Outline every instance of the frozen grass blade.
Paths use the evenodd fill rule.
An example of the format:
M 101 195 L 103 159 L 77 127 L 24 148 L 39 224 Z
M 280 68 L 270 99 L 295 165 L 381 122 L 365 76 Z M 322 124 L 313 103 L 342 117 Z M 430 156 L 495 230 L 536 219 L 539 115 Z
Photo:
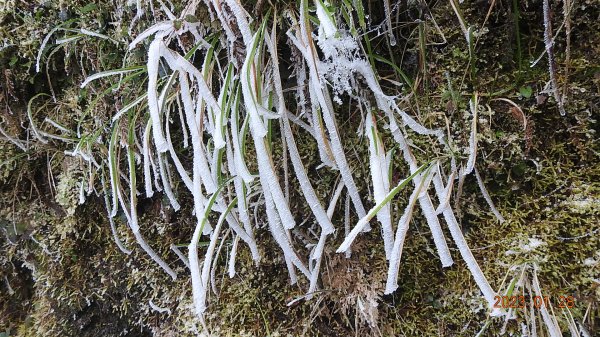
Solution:
M 358 222 L 349 234 L 348 234 L 343 242 L 336 251 L 338 253 L 344 252 L 348 250 L 356 237 L 361 232 L 368 223 L 385 205 L 389 203 L 394 196 L 407 185 L 425 169 L 429 164 L 428 162 L 420 167 L 413 173 L 410 176 L 403 180 L 395 187 L 378 203 L 362 218 Z
M 476 175 L 478 185 L 485 199 L 493 213 L 499 221 L 502 224 L 505 220 L 495 206 L 489 194 L 477 169 L 475 169 L 475 177 Z
M 365 133 L 369 139 L 370 167 L 372 181 L 375 200 L 376 203 L 381 203 L 389 191 L 389 182 L 388 167 L 385 152 L 382 141 L 378 133 L 373 115 L 370 112 L 366 117 L 366 122 Z M 385 204 L 377 214 L 377 218 L 382 226 L 382 233 L 386 257 L 389 261 L 394 243 L 393 232 L 391 221 L 391 208 L 389 204 Z
M 475 95 L 469 102 L 470 109 L 473 116 L 471 127 L 471 134 L 469 140 L 469 155 L 468 160 L 466 166 L 462 172 L 462 176 L 466 176 L 472 172 L 475 165 L 477 150 L 477 118 L 478 98 L 476 93 Z
M 409 202 L 404 211 L 404 212 L 399 221 L 397 230 L 389 260 L 389 265 L 388 276 L 385 289 L 384 294 L 392 294 L 398 287 L 397 281 L 401 258 L 404 244 L 408 230 L 410 221 L 412 217 L 414 207 L 420 194 L 428 189 L 428 186 L 431 180 L 430 180 L 432 165 L 423 173 L 424 177 L 419 184 L 414 190 L 409 198 Z

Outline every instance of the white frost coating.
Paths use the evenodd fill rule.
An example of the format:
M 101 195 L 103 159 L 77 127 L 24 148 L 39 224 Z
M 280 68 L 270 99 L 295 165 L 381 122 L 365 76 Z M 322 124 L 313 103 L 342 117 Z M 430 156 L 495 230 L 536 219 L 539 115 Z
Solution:
M 320 23 L 319 28 L 319 35 L 326 37 L 324 38 L 330 37 L 334 37 L 337 31 L 335 24 L 332 19 L 323 7 L 323 5 L 320 0 L 315 0 L 316 9 L 316 13 Z
M 273 200 L 284 227 L 287 229 L 291 229 L 295 226 L 295 222 L 280 186 L 270 158 L 271 157 L 267 150 L 264 138 L 260 137 L 251 128 L 251 132 L 254 140 L 259 170 L 259 174 L 261 178 L 261 185 L 263 186 L 263 190 L 268 190 L 273 196 Z
M 275 209 L 273 198 L 269 191 L 270 190 L 263 190 L 265 201 L 265 205 L 270 232 L 275 240 L 283 251 L 291 278 L 292 284 L 294 284 L 296 279 L 294 269 L 290 264 L 292 264 L 298 268 L 307 278 L 310 278 L 310 273 L 298 257 L 291 244 L 284 228 L 281 223 L 279 216 Z M 261 183 L 265 186 L 267 183 L 262 180 L 266 178 L 260 175 L 260 176 Z
M 168 177 L 166 172 L 165 167 L 164 159 L 162 154 L 158 153 L 157 155 L 157 159 L 159 166 L 159 170 L 162 183 L 165 192 L 169 200 L 171 205 L 176 212 L 180 209 L 180 205 L 177 201 L 173 192 L 171 188 L 171 184 Z
M 213 136 L 214 145 L 216 150 L 222 149 L 226 144 L 224 140 L 224 136 L 223 131 L 224 126 L 223 121 L 225 112 L 221 109 L 212 112 L 216 113 L 215 114 L 215 122 Z M 225 90 L 226 86 L 223 86 L 222 90 L 219 96 L 219 101 L 222 101 L 222 99 L 226 93 Z
M 82 180 L 79 184 L 80 186 L 79 193 L 79 197 L 78 204 L 80 204 L 80 205 L 84 203 L 86 199 L 85 197 L 84 188 L 84 184 Z
M 181 260 L 188 269 L 190 268 L 189 260 L 188 259 L 181 251 L 176 245 L 172 244 L 171 243 L 170 248 Z
M 334 213 L 337 202 L 345 186 L 342 181 L 340 181 L 332 197 L 329 205 L 327 209 L 327 215 L 329 219 L 332 219 L 333 213 Z
M 359 218 L 363 218 L 366 214 L 365 210 L 350 170 L 340 141 L 331 107 L 331 101 L 326 86 L 322 84 L 317 68 L 316 60 L 319 59 L 310 34 L 310 30 L 307 26 L 308 17 L 303 9 L 300 14 L 300 30 L 297 34 L 297 38 L 292 37 L 301 52 L 305 58 L 309 68 L 309 79 L 314 89 L 311 93 L 317 95 L 316 100 L 322 108 L 324 120 L 330 136 L 333 156 L 342 176 L 345 185 L 346 185 Z M 301 6 L 306 6 L 306 0 L 303 0 Z M 370 228 L 367 222 L 365 228 Z
M 228 274 L 230 278 L 234 277 L 236 273 L 235 266 L 235 259 L 237 255 L 237 250 L 240 238 L 239 239 L 239 235 L 236 235 L 233 241 L 233 244 L 231 250 L 230 256 L 228 262 Z
M 117 158 L 114 158 L 114 156 L 117 151 L 115 148 L 116 144 L 116 132 L 114 129 L 109 142 L 108 161 L 109 165 L 109 179 L 111 187 L 112 201 L 112 207 L 109 214 L 109 217 L 113 217 L 116 216 L 118 209 L 118 189 L 119 185 L 118 170 L 118 165 Z M 114 128 L 118 127 L 118 125 L 115 125 Z
M 170 129 L 168 124 L 170 115 L 170 109 L 168 109 L 166 115 L 165 119 L 166 123 L 165 130 L 166 128 L 166 138 L 168 146 L 169 153 L 182 180 L 187 189 L 193 192 L 193 184 L 192 180 L 179 159 L 173 146 L 170 135 Z
M 416 121 L 409 115 L 405 112 L 395 106 L 395 110 L 400 113 L 403 121 L 404 125 L 408 126 L 412 130 L 423 135 L 432 135 L 436 136 L 440 139 L 444 138 L 444 133 L 440 130 L 432 130 L 428 129 Z
M 470 108 L 473 115 L 473 118 L 471 126 L 471 134 L 469 140 L 469 155 L 468 160 L 466 166 L 462 172 L 462 175 L 465 176 L 472 172 L 475 164 L 476 159 L 477 147 L 477 137 L 476 139 L 477 131 L 477 96 L 469 101 Z
M 249 25 L 248 16 L 245 10 L 237 0 L 225 0 L 231 9 L 235 17 L 245 45 L 249 46 L 252 40 L 252 34 Z
M 391 46 L 395 46 L 397 42 L 394 34 L 393 33 L 393 28 L 392 24 L 391 15 L 390 0 L 384 0 L 384 5 L 385 19 L 388 27 L 387 30 L 388 30 L 389 42 Z
M 200 238 L 203 222 L 200 218 L 203 216 L 197 214 L 198 220 L 191 242 L 188 247 L 188 258 L 190 266 L 192 285 L 192 291 L 195 313 L 200 317 L 202 316 L 205 309 L 202 300 L 202 292 L 206 290 L 203 289 L 198 256 L 198 242 Z M 205 214 L 203 210 L 201 214 Z
M 181 106 L 181 102 L 180 97 L 178 97 L 177 102 L 177 108 L 180 121 L 180 124 L 182 128 L 183 140 L 183 148 L 188 148 L 189 144 L 188 135 L 188 131 L 186 127 L 185 119 L 183 115 L 183 110 Z
M 288 119 L 288 111 L 286 110 L 280 76 L 273 76 L 274 84 L 278 101 L 278 111 L 282 116 L 283 130 L 291 160 L 303 194 L 324 234 L 329 234 L 333 232 L 334 228 L 329 217 L 322 206 L 307 175 L 298 150 L 296 144 Z M 272 40 L 267 35 L 267 46 L 273 58 L 277 60 L 277 52 Z M 279 74 L 279 68 L 277 62 L 273 62 L 273 72 Z
M 132 251 L 126 248 L 123 244 L 121 240 L 119 239 L 115 223 L 112 216 L 108 216 L 112 234 L 115 241 L 115 242 L 120 250 L 127 255 L 131 254 L 133 252 Z M 105 190 L 104 195 L 104 200 L 106 209 L 109 214 L 110 212 L 110 204 L 107 192 L 106 191 L 106 184 L 104 176 L 102 173 L 101 178 L 101 182 L 104 189 Z
M 208 285 L 211 268 L 211 264 L 213 263 L 213 257 L 217 241 L 218 241 L 221 228 L 224 221 L 226 217 L 227 212 L 223 212 L 220 217 L 211 236 L 209 245 L 205 254 L 204 259 L 201 277 L 201 287 L 197 293 L 198 297 L 194 296 L 194 304 L 198 313 L 199 310 L 202 314 L 206 309 L 206 297 L 208 290 Z
M 550 80 L 550 85 L 552 89 L 554 97 L 557 103 L 561 116 L 565 116 L 566 112 L 564 108 L 564 102 L 561 96 L 560 97 L 558 82 L 556 76 L 556 67 L 554 58 L 553 45 L 554 42 L 552 34 L 552 26 L 550 8 L 549 0 L 543 0 L 544 35 L 544 41 L 546 52 L 548 56 L 548 65 Z
M 187 60 L 184 57 L 164 46 L 161 50 L 161 55 L 167 62 L 172 69 L 187 73 L 196 80 L 196 88 L 200 97 L 207 103 L 209 108 L 216 112 L 221 111 L 221 109 L 218 103 L 207 84 L 201 72 Z
M 440 223 L 428 194 L 419 197 L 419 203 L 432 233 L 438 254 L 444 267 L 452 265 L 453 263 L 445 238 L 441 229 Z M 378 99 L 378 104 L 387 115 L 391 133 L 394 139 L 402 150 L 405 161 L 409 164 L 411 175 L 417 170 L 417 163 L 409 148 L 405 139 L 396 122 L 392 112 L 388 105 L 383 104 L 382 99 Z M 417 175 L 413 181 L 415 186 L 419 184 L 421 179 Z
M 448 183 L 447 183 L 446 187 L 444 187 L 442 194 L 443 197 L 440 198 L 440 203 L 438 207 L 435 211 L 437 215 L 441 214 L 448 206 L 451 198 L 454 182 L 454 180 L 455 172 L 452 172 L 452 173 L 448 179 Z
M 146 30 L 137 36 L 129 45 L 129 50 L 132 50 L 138 44 L 145 39 L 154 34 L 160 32 L 159 36 L 155 37 L 155 40 L 159 40 L 162 39 L 162 36 L 165 36 L 174 30 L 173 22 L 159 22 Z
M 142 149 L 143 155 L 143 165 L 144 177 L 145 193 L 147 198 L 151 198 L 154 193 L 152 186 L 152 180 L 150 164 L 150 149 L 149 151 L 150 143 L 150 133 L 149 133 L 151 126 L 151 121 L 148 122 L 143 135 Z
M 453 239 L 458 248 L 461 255 L 473 277 L 476 283 L 482 292 L 488 304 L 488 308 L 493 311 L 492 314 L 496 315 L 500 314 L 498 310 L 493 310 L 493 304 L 495 303 L 494 297 L 496 296 L 496 292 L 492 289 L 469 248 L 461 229 L 455 217 L 451 205 L 443 209 L 443 214 Z M 443 199 L 445 197 L 443 183 L 439 175 L 436 175 L 433 179 L 434 186 L 439 199 Z
M 236 108 L 237 104 L 239 101 L 239 96 L 236 96 L 236 104 L 232 105 L 231 118 L 231 133 L 233 144 L 234 156 L 234 160 L 236 171 L 242 178 L 246 184 L 250 183 L 254 180 L 254 176 L 252 176 L 247 167 L 244 160 L 242 153 L 240 139 L 241 138 L 240 133 L 239 118 L 238 111 Z
M 366 213 L 359 194 L 344 153 L 343 147 L 339 138 L 333 113 L 330 110 L 325 95 L 326 89 L 324 88 L 314 90 L 314 91 L 321 106 L 325 123 L 330 135 L 333 156 L 340 171 L 344 183 L 347 187 L 350 194 L 357 213 L 360 218 L 364 217 Z M 307 60 L 311 72 L 310 76 L 311 84 L 316 88 L 320 88 L 321 84 L 314 63 L 311 63 L 311 60 Z M 308 52 L 312 55 L 312 48 L 308 48 Z
M 350 197 L 348 194 L 345 200 L 344 217 L 344 234 L 346 238 L 349 235 L 350 231 Z M 350 258 L 352 253 L 351 248 L 348 248 L 345 253 L 345 258 Z
M 539 309 L 541 313 L 544 322 L 549 333 L 550 337 L 561 337 L 563 336 L 555 317 L 555 316 L 550 314 L 546 306 L 547 305 L 541 305 Z M 538 297 L 544 297 L 540 287 L 539 282 L 537 275 L 537 265 L 534 265 L 534 269 L 533 273 L 532 284 L 535 292 Z
M 226 214 L 225 219 L 232 230 L 236 234 L 248 245 L 251 252 L 252 257 L 255 262 L 260 262 L 260 256 L 257 245 L 255 241 L 253 236 L 251 236 L 240 226 L 235 218 L 231 212 L 227 212 L 225 207 L 220 206 L 225 203 L 223 197 L 219 194 L 217 205 L 213 205 L 213 211 L 226 212 L 222 214 Z M 222 210 L 218 209 L 221 208 Z
M 320 113 L 315 106 L 311 104 L 312 108 L 311 120 L 313 129 L 314 129 L 315 137 L 319 151 L 320 158 L 322 163 L 329 167 L 333 169 L 337 169 L 334 159 L 331 152 L 331 148 L 329 139 L 327 137 L 321 121 Z M 313 91 L 312 87 L 308 90 Z M 314 94 L 310 96 L 314 98 Z
M 388 275 L 384 294 L 392 294 L 398 287 L 397 281 L 400 263 L 404 244 L 409 227 L 417 197 L 421 189 L 416 187 L 409 198 L 409 202 L 404 211 L 403 215 L 399 221 L 397 230 L 389 263 Z
M 158 70 L 162 45 L 163 43 L 161 39 L 157 38 L 150 45 L 148 53 L 147 70 L 148 68 L 148 88 L 147 86 L 148 108 L 150 113 L 150 117 L 152 121 L 152 129 L 154 142 L 159 153 L 164 152 L 168 150 L 168 145 L 164 137 L 160 117 L 160 107 L 158 101 L 157 92 Z
M 204 185 L 207 193 L 214 193 L 217 189 L 217 187 L 210 170 L 202 142 L 201 131 L 199 126 L 196 121 L 196 117 L 194 113 L 194 106 L 192 101 L 188 79 L 187 75 L 183 72 L 179 72 L 179 78 L 182 102 L 184 107 L 184 113 L 188 127 L 189 128 L 192 141 L 193 157 L 194 174 L 198 174 L 201 181 Z M 194 200 L 200 201 L 202 199 L 199 187 L 194 186 L 192 192 L 194 196 Z
M 314 249 L 313 255 L 309 261 L 309 265 L 314 260 L 314 264 L 311 271 L 308 294 L 307 295 L 307 299 L 311 299 L 314 292 L 317 288 L 317 285 L 322 258 L 322 254 L 324 250 L 326 239 L 328 234 L 323 232 L 322 232 L 318 243 Z
M 40 70 L 40 61 L 43 54 L 43 52 L 48 42 L 53 34 L 61 28 L 56 27 L 51 30 L 45 37 L 42 42 L 38 51 L 36 59 L 36 73 L 41 71 Z
M 135 185 L 134 183 L 130 188 L 130 208 L 129 215 L 125 204 L 124 199 L 119 191 L 119 198 L 122 207 L 127 217 L 131 229 L 138 243 L 142 248 L 165 272 L 171 276 L 174 281 L 178 278 L 174 270 L 170 268 L 166 262 L 156 254 L 156 253 L 147 243 L 141 234 L 138 221 L 137 208 L 136 199 L 137 201 Z M 135 167 L 133 161 L 128 159 L 130 178 L 131 182 L 135 182 Z M 134 150 L 128 149 L 129 152 Z
M 381 202 L 372 207 L 368 213 L 364 217 L 360 219 L 352 230 L 345 238 L 343 242 L 336 251 L 337 253 L 346 252 L 350 247 L 353 242 L 359 233 L 363 231 L 364 228 L 369 222 L 378 212 L 380 207 L 383 202 Z M 389 204 L 391 198 L 390 195 L 391 192 L 386 195 L 384 199 L 389 199 L 385 202 Z M 398 183 L 398 187 L 406 183 L 407 179 L 405 179 Z
M 139 71 L 141 69 L 137 68 L 131 68 L 133 69 L 112 70 L 100 72 L 89 76 L 81 83 L 80 88 L 84 88 L 88 84 L 94 80 L 106 77 L 115 75 L 119 75 L 135 71 Z
M 505 220 L 495 206 L 489 194 L 486 189 L 482 179 L 477 169 L 475 169 L 475 175 L 477 179 L 478 184 L 483 195 L 486 201 L 490 207 L 493 213 L 502 224 Z
M 328 234 L 333 233 L 334 229 L 329 216 L 325 211 L 313 188 L 307 175 L 295 142 L 289 122 L 286 115 L 283 119 L 285 137 L 288 143 L 288 149 L 293 166 L 303 194 L 308 204 L 322 229 L 323 233 Z
M 261 183 L 266 196 L 269 190 L 272 195 L 272 199 L 278 212 L 284 227 L 289 230 L 295 226 L 295 221 L 293 216 L 290 211 L 274 170 L 271 160 L 271 156 L 266 147 L 265 141 L 266 131 L 263 124 L 262 119 L 258 114 L 257 103 L 253 94 L 256 90 L 256 78 L 255 74 L 249 74 L 251 59 L 251 53 L 248 53 L 242 69 L 243 74 L 248 74 L 248 77 L 242 78 L 242 90 L 246 109 L 249 113 L 250 117 L 250 131 L 254 141 L 259 171 L 261 178 Z M 258 33 L 254 35 L 253 44 L 257 42 L 259 35 Z
M 152 302 L 152 299 L 150 299 L 149 302 L 149 306 L 154 310 L 160 313 L 168 313 L 169 315 L 171 314 L 171 310 L 168 308 L 163 308 L 158 306 Z
M 251 65 L 254 61 L 251 57 L 251 53 L 248 53 L 243 65 L 241 78 L 242 90 L 245 105 L 250 118 L 251 129 L 259 138 L 266 137 L 267 131 L 262 120 L 259 115 L 257 105 L 258 103 L 253 93 L 256 89 L 253 81 L 256 79 L 256 74 L 252 72 Z M 259 35 L 256 33 L 253 39 L 253 45 L 257 40 Z
M 389 185 L 387 161 L 385 155 L 385 150 L 374 123 L 374 118 L 371 113 L 367 113 L 366 120 L 365 133 L 369 140 L 370 163 L 370 167 L 375 203 L 381 203 L 385 197 L 389 192 Z M 393 232 L 391 220 L 391 208 L 389 202 L 381 208 L 376 217 L 382 226 L 382 234 L 384 242 L 384 246 L 386 257 L 389 261 L 394 243 Z
M 113 116 L 112 121 L 113 122 L 117 121 L 121 116 L 135 106 L 143 101 L 147 99 L 147 94 L 143 94 L 130 103 L 126 105 L 122 108 Z
M 435 246 L 443 267 L 447 267 L 452 265 L 453 261 L 451 256 L 437 216 L 433 207 L 433 205 L 428 193 L 424 190 L 425 195 L 420 195 L 418 199 L 422 211 L 430 228 L 434 241 Z M 419 183 L 421 179 L 415 179 L 415 184 Z
M 244 190 L 244 183 L 241 177 L 237 174 L 235 164 L 234 165 L 233 152 L 231 146 L 227 146 L 226 149 L 227 162 L 229 170 L 229 172 L 233 178 L 235 193 L 238 200 L 237 204 L 238 216 L 244 227 L 244 229 L 250 238 L 254 241 L 254 237 L 253 230 L 250 220 L 248 212 L 248 207 L 247 203 L 246 194 Z M 228 137 L 227 141 L 230 143 L 231 141 Z

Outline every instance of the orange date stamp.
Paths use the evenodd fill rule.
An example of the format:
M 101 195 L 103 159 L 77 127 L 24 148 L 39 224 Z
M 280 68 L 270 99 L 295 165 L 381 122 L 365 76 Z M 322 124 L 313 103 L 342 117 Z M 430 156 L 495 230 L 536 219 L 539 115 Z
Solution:
M 553 306 L 562 309 L 570 309 L 576 306 L 576 302 L 574 296 L 560 296 L 552 298 L 551 296 L 523 296 L 519 295 L 507 296 L 502 296 L 496 295 L 494 298 L 495 302 L 493 306 L 494 308 L 505 309 L 523 309 L 532 307 L 537 309 L 546 308 Z

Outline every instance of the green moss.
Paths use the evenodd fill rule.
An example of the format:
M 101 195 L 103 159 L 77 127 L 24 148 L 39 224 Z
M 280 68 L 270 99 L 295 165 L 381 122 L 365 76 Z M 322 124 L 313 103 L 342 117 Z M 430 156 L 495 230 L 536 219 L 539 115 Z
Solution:
M 477 166 L 496 206 L 507 222 L 499 224 L 481 194 L 474 177 L 467 177 L 457 204 L 465 236 L 492 287 L 500 291 L 503 279 L 517 276 L 514 269 L 537 262 L 543 293 L 552 296 L 573 295 L 577 305 L 571 312 L 575 320 L 582 320 L 587 311 L 587 325 L 599 316 L 599 262 L 600 170 L 597 117 L 598 67 L 593 62 L 600 54 L 596 8 L 575 7 L 570 76 L 558 80 L 568 84 L 567 117 L 560 117 L 552 98 L 540 93 L 548 77 L 545 64 L 521 67 L 543 51 L 540 3 L 528 1 L 522 6 L 518 26 L 523 52 L 519 60 L 512 51 L 515 44 L 514 15 L 494 8 L 484 30 L 481 4 L 467 1 L 462 6 L 466 21 L 476 29 L 479 37 L 471 73 L 467 45 L 449 5 L 429 3 L 430 12 L 414 4 L 401 4 L 399 35 L 407 38 L 393 51 L 396 62 L 418 85 L 404 90 L 408 96 L 403 107 L 427 126 L 449 129 L 454 153 L 448 153 L 431 138 L 411 134 L 416 160 L 453 156 L 465 160 L 470 127 L 468 100 L 475 91 L 480 95 Z M 118 235 L 134 253 L 125 256 L 113 241 L 102 198 L 93 193 L 79 206 L 80 188 L 89 188 L 82 178 L 89 167 L 63 153 L 75 149 L 74 142 L 31 142 L 26 154 L 2 138 L 0 146 L 0 276 L 0 331 L 8 329 L 12 335 L 112 336 L 117 335 L 192 335 L 203 328 L 193 313 L 188 271 L 168 247 L 172 244 L 187 244 L 194 227 L 190 196 L 179 194 L 183 209 L 174 214 L 162 196 L 140 200 L 141 228 L 146 241 L 179 273 L 175 283 L 139 248 L 121 213 L 116 218 Z M 217 335 L 474 335 L 487 323 L 485 304 L 454 244 L 450 246 L 456 265 L 442 269 L 426 223 L 417 211 L 403 252 L 398 292 L 383 296 L 387 267 L 377 223 L 371 232 L 358 237 L 350 260 L 334 252 L 343 235 L 344 196 L 340 199 L 333 220 L 339 232 L 330 239 L 322 265 L 321 290 L 310 300 L 305 300 L 306 280 L 290 286 L 283 258 L 259 217 L 257 236 L 264 262 L 255 268 L 245 245 L 239 248 L 236 277 L 228 279 L 225 263 L 232 243 L 225 243 L 216 268 L 216 294 L 210 295 L 206 326 Z M 85 38 L 59 48 L 51 42 L 42 55 L 43 72 L 35 74 L 35 59 L 43 37 L 60 24 L 97 31 L 119 40 L 126 35 L 134 9 L 127 6 L 118 21 L 112 2 L 61 1 L 38 6 L 8 2 L 0 13 L 0 118 L 3 130 L 16 139 L 31 139 L 26 106 L 37 93 L 49 93 L 33 101 L 34 120 L 40 125 L 47 116 L 69 129 L 106 140 L 110 131 L 105 128 L 114 110 L 144 90 L 138 79 L 121 85 L 122 102 L 108 88 L 115 83 L 100 81 L 83 90 L 78 87 L 82 79 L 93 72 L 120 67 L 127 45 Z M 350 165 L 366 206 L 373 206 L 367 161 L 368 148 L 358 129 L 363 112 L 347 100 L 335 112 Z M 320 198 L 328 204 L 339 174 L 319 166 L 319 156 L 315 142 L 294 126 L 302 159 Z M 288 181 L 293 213 L 299 222 L 308 221 L 292 233 L 301 243 L 312 243 L 310 211 L 294 178 Z M 399 92 L 394 83 L 403 81 L 393 70 L 378 62 L 379 75 L 393 81 L 385 92 Z M 374 54 L 391 56 L 385 38 L 370 34 Z M 400 156 L 394 159 L 394 182 L 408 174 Z M 499 335 L 504 321 L 492 318 L 485 334 Z M 393 203 L 394 214 L 405 206 L 409 191 L 402 191 Z M 421 19 L 427 44 L 419 46 L 414 18 Z M 555 48 L 558 60 L 564 60 L 564 35 L 560 33 Z M 92 141 L 93 154 L 100 158 L 106 155 L 106 149 Z M 386 149 L 394 148 L 390 135 L 380 124 Z M 521 108 L 523 115 L 496 98 L 509 98 Z M 419 72 L 418 56 L 425 53 L 427 74 Z M 374 22 L 381 17 L 379 3 L 370 4 Z M 280 142 L 273 142 L 274 158 L 284 158 Z M 512 320 L 506 330 L 519 336 L 521 328 Z M 137 32 L 151 24 L 146 16 L 133 29 Z M 143 63 L 144 52 L 131 55 L 132 63 Z M 171 312 L 160 313 L 152 309 L 148 301 Z M 544 243 L 529 251 L 530 238 Z M 566 328 L 564 314 L 556 311 L 561 327 Z M 532 87 L 532 95 L 522 95 L 523 87 Z M 280 159 L 276 167 L 283 177 L 284 165 Z M 307 256 L 308 250 L 300 244 L 296 248 Z M 69 135 L 44 125 L 44 130 Z M 435 45 L 444 35 L 447 45 Z M 273 138 L 281 137 L 275 124 Z M 438 30 L 427 15 L 435 17 Z M 178 10 L 183 2 L 174 1 Z

